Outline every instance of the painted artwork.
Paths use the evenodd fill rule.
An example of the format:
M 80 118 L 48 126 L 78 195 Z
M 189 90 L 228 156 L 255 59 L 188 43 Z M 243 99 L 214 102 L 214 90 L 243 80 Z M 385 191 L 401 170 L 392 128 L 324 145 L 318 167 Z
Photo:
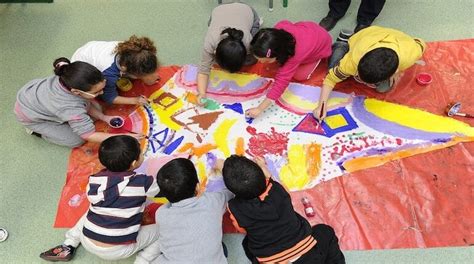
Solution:
M 145 134 L 149 137 L 141 142 L 146 151 L 146 159 L 139 171 L 154 175 L 163 163 L 175 157 L 190 157 L 196 166 L 202 187 L 209 191 L 221 190 L 224 185 L 221 176 L 212 174 L 212 167 L 216 159 L 228 157 L 233 154 L 264 157 L 274 178 L 292 191 L 308 189 L 324 181 L 355 171 L 378 166 L 390 161 L 450 146 L 455 144 L 474 140 L 474 128 L 462 122 L 393 103 L 333 91 L 328 102 L 329 108 L 326 119 L 319 124 L 310 113 L 317 105 L 321 88 L 292 82 L 280 99 L 256 119 L 245 118 L 245 110 L 257 106 L 264 98 L 266 91 L 274 80 L 253 74 L 231 74 L 217 69 L 211 72 L 205 108 L 196 106 L 196 85 L 197 66 L 185 65 L 160 89 L 151 95 L 152 103 L 134 111 L 126 121 L 125 129 Z

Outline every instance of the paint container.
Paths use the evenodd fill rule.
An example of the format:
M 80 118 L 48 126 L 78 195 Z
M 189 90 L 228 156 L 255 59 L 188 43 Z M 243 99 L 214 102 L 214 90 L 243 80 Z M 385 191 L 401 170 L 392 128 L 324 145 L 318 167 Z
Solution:
M 303 204 L 304 208 L 305 215 L 308 217 L 314 217 L 316 215 L 313 207 L 310 201 L 307 197 L 303 197 L 301 200 Z
M 120 117 L 116 117 L 112 118 L 109 122 L 109 125 L 113 128 L 121 128 L 124 124 L 124 119 Z
M 8 233 L 6 229 L 2 228 L 0 228 L 0 242 L 1 242 L 5 241 L 8 237 L 9 234 Z
M 431 83 L 432 82 L 432 78 L 431 74 L 423 72 L 424 73 L 420 73 L 416 76 L 416 80 L 419 85 L 427 85 Z
M 133 84 L 132 83 L 129 79 L 121 77 L 116 83 L 116 85 L 119 89 L 120 90 L 125 92 L 131 90 L 133 88 Z

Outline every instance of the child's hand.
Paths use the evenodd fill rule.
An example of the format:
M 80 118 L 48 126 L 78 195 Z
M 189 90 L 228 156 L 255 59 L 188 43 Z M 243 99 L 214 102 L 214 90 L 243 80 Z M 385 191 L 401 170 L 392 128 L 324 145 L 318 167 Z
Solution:
M 212 169 L 216 172 L 222 172 L 223 167 L 224 163 L 224 160 L 222 159 L 217 159 L 215 162 L 215 163 Z
M 204 107 L 205 105 L 205 94 L 198 93 L 196 103 L 199 106 Z
M 245 112 L 246 116 L 252 118 L 256 118 L 261 114 L 262 110 L 258 107 L 254 107 L 249 109 Z
M 326 104 L 324 103 L 320 103 L 317 108 L 316 107 L 313 111 L 313 116 L 320 122 L 322 122 L 326 116 L 327 115 L 327 111 Z
M 136 138 L 138 140 L 140 140 L 145 138 L 147 137 L 143 134 L 139 133 L 127 133 L 124 135 L 126 135 Z
M 263 171 L 266 178 L 270 178 L 271 176 L 271 174 L 268 169 L 265 159 L 262 157 L 256 157 L 255 156 L 254 161 L 262 170 Z
M 141 96 L 136 97 L 136 101 L 138 101 L 135 103 L 142 106 L 148 104 L 149 102 L 148 98 L 145 96 L 141 95 Z

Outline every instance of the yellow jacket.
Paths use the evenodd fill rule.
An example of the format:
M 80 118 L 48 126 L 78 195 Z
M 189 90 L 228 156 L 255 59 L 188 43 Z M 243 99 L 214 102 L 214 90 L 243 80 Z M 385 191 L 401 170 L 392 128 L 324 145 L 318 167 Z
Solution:
M 372 26 L 358 32 L 349 38 L 349 51 L 341 60 L 338 65 L 331 69 L 324 80 L 323 84 L 328 86 L 333 87 L 338 83 L 352 76 L 357 76 L 357 69 L 359 61 L 365 54 L 374 49 L 382 47 L 389 48 L 395 51 L 399 59 L 398 71 L 402 71 L 412 66 L 422 55 L 426 46 L 425 42 L 420 39 L 413 38 L 398 30 L 376 26 Z

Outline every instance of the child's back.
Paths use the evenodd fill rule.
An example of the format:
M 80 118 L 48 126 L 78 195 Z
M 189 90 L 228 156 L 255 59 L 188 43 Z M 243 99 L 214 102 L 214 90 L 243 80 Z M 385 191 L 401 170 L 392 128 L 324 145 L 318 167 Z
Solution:
M 162 194 L 171 202 L 161 206 L 156 213 L 156 221 L 159 227 L 159 238 L 148 251 L 155 250 L 157 255 L 153 262 L 154 263 L 227 263 L 222 244 L 222 217 L 226 210 L 227 201 L 234 195 L 228 190 L 212 193 L 206 192 L 199 196 L 196 196 L 199 185 L 197 174 L 192 162 L 187 159 L 180 158 L 171 161 L 164 165 L 157 174 L 157 181 Z M 144 260 L 137 258 L 137 262 Z

